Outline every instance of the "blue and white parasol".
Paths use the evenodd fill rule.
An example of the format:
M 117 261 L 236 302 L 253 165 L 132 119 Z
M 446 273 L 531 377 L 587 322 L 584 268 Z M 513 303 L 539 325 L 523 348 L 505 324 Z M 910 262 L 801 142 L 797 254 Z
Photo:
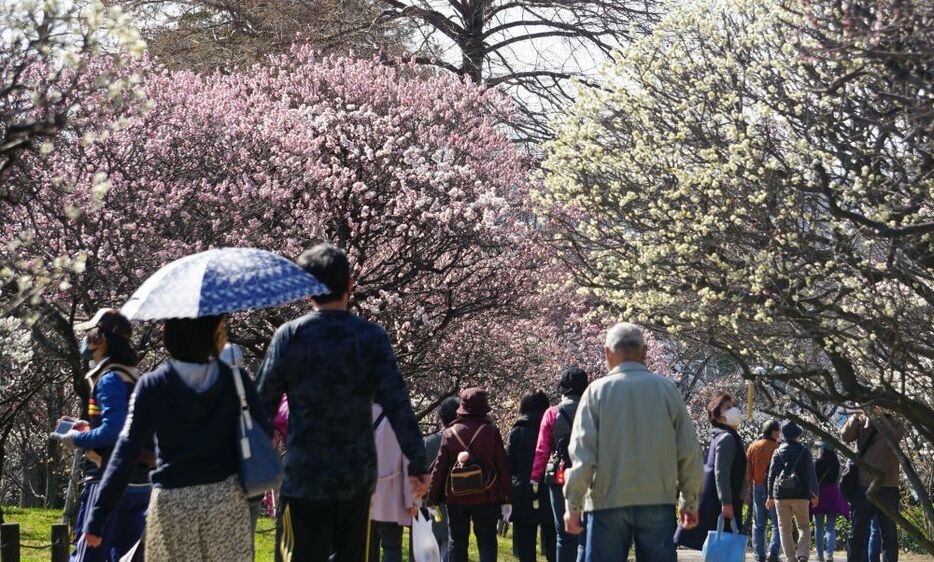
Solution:
M 249 248 L 219 248 L 184 257 L 165 265 L 145 281 L 120 310 L 130 320 L 150 320 L 174 318 L 193 318 L 280 305 L 306 297 L 327 294 L 330 290 L 314 277 L 289 260 L 271 252 Z

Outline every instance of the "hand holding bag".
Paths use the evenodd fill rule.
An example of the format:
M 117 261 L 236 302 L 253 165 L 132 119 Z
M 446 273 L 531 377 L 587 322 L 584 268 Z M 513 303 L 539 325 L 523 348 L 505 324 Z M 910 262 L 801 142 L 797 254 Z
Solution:
M 276 488 L 281 482 L 283 473 L 278 451 L 274 448 L 271 439 L 253 417 L 246 398 L 242 377 L 239 367 L 234 365 L 232 369 L 234 381 L 240 404 L 240 412 L 238 419 L 237 435 L 239 462 L 239 474 L 244 491 L 249 498 L 262 495 L 265 491 Z
M 704 562 L 743 562 L 745 558 L 745 552 L 748 536 L 739 533 L 735 519 L 731 519 L 732 533 L 723 533 L 724 522 L 722 513 L 719 517 L 716 531 L 709 531 L 702 552 Z

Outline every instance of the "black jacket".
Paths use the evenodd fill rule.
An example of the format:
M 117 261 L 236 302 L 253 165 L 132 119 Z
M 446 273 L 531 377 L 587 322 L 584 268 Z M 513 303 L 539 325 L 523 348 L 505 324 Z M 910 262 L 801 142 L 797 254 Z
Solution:
M 808 499 L 813 496 L 819 496 L 819 486 L 811 452 L 798 442 L 784 443 L 774 452 L 768 475 L 768 491 L 769 497 L 777 500 L 798 499 Z M 793 473 L 797 476 L 798 486 L 794 489 L 784 489 L 779 486 L 779 476 L 784 472 L 786 477 Z
M 835 484 L 839 482 L 841 468 L 839 459 L 835 452 L 831 451 L 824 451 L 815 464 L 815 469 L 818 479 L 818 484 Z
M 513 494 L 513 518 L 527 518 L 538 514 L 544 504 L 543 498 L 547 493 L 547 487 L 541 486 L 539 490 L 539 509 L 535 510 L 533 506 L 533 489 L 531 481 L 531 475 L 541 420 L 544 415 L 544 411 L 531 415 L 522 415 L 515 423 L 508 436 L 507 453 L 512 474 Z
M 381 327 L 347 311 L 328 310 L 314 312 L 281 326 L 272 340 L 257 377 L 259 392 L 268 413 L 276 412 L 282 393 L 288 394 L 289 418 L 284 480 L 281 495 L 316 500 L 348 500 L 363 494 L 372 494 L 377 480 L 377 464 L 371 408 L 374 401 L 381 405 L 405 455 L 409 460 L 408 474 L 421 475 L 427 472 L 425 449 L 420 430 L 388 336 Z

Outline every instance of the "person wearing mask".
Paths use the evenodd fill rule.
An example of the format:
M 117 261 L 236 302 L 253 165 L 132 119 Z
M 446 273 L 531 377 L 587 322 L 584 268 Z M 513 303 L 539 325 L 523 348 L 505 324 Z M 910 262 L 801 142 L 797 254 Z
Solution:
M 905 432 L 904 427 L 896 418 L 877 409 L 871 418 L 864 413 L 858 413 L 849 418 L 843 429 L 842 440 L 847 443 L 855 442 L 864 462 L 882 473 L 876 497 L 891 509 L 897 511 L 900 504 L 900 465 L 895 452 L 883 435 L 887 435 L 888 439 L 896 443 L 902 439 Z M 878 522 L 883 562 L 898 562 L 898 540 L 896 524 L 865 496 L 875 477 L 869 470 L 859 470 L 859 486 L 851 505 L 852 517 L 848 547 L 848 562 L 865 562 L 868 556 L 870 528 L 873 518 L 878 517 Z
M 227 343 L 225 317 L 207 316 L 193 319 L 169 319 L 164 324 L 164 346 L 171 359 L 142 377 L 136 387 L 127 421 L 103 478 L 100 492 L 85 526 L 88 543 L 93 546 L 100 544 L 102 527 L 117 505 L 136 465 L 136 460 L 145 442 L 154 435 L 157 443 L 158 464 L 151 477 L 154 487 L 146 521 L 145 550 L 147 560 L 197 560 L 203 562 L 250 562 L 253 558 L 253 542 L 248 501 L 240 481 L 237 424 L 240 408 L 233 370 L 217 357 Z M 239 374 L 250 410 L 267 433 L 272 433 L 251 377 L 241 370 Z
M 787 561 L 807 562 L 809 556 L 810 534 L 809 501 L 811 509 L 819 505 L 819 486 L 811 452 L 800 441 L 803 431 L 794 421 L 785 421 L 781 429 L 784 442 L 774 454 L 769 470 L 768 483 L 769 498 L 766 505 L 770 509 L 775 507 L 777 511 L 782 548 Z M 798 539 L 796 544 L 793 533 L 795 522 L 798 528 Z
M 564 519 L 566 531 L 575 535 L 582 531 L 581 513 L 587 512 L 586 562 L 625 561 L 634 541 L 638 559 L 655 562 L 675 562 L 678 555 L 672 538 L 676 529 L 676 503 L 680 498 L 681 520 L 686 529 L 697 525 L 697 501 L 703 482 L 700 449 L 690 416 L 677 387 L 671 380 L 653 373 L 645 366 L 646 346 L 642 328 L 626 322 L 615 325 L 607 332 L 604 351 L 609 374 L 588 386 L 582 397 L 574 422 L 569 450 L 572 463 L 565 476 L 564 494 L 567 507 Z
M 558 387 L 561 397 L 560 403 L 548 409 L 541 421 L 530 480 L 542 487 L 548 494 L 553 514 L 556 531 L 556 557 L 558 562 L 584 562 L 583 546 L 586 539 L 583 530 L 581 534 L 571 534 L 566 532 L 564 526 L 565 502 L 563 487 L 565 473 L 570 467 L 569 448 L 572 427 L 581 398 L 589 383 L 588 377 L 585 371 L 576 367 L 566 367 L 561 373 Z
M 542 546 L 548 562 L 555 562 L 555 550 L 556 534 L 553 513 L 545 510 L 550 507 L 547 490 L 533 485 L 531 478 L 533 461 L 542 420 L 549 405 L 548 397 L 542 390 L 538 390 L 521 398 L 519 408 L 519 416 L 509 434 L 507 450 L 512 475 L 513 495 L 513 511 L 511 520 L 513 524 L 513 549 L 520 562 L 535 562 L 537 537 L 541 530 Z
M 401 450 L 397 439 L 380 405 L 374 403 L 372 407 L 374 434 L 377 452 L 378 476 L 376 488 L 371 500 L 370 517 L 369 560 L 373 562 L 402 562 L 403 528 L 410 525 L 418 507 L 407 480 L 408 476 L 407 472 L 408 462 Z
M 831 444 L 826 442 L 821 442 L 819 455 L 815 465 L 819 488 L 819 498 L 817 507 L 811 509 L 815 524 L 815 540 L 819 562 L 833 562 L 833 558 L 836 544 L 836 522 L 838 516 L 849 517 L 849 505 L 841 494 L 839 483 L 841 467 L 839 459 Z
M 439 430 L 425 437 L 425 443 L 426 457 L 433 466 L 440 450 L 444 430 L 456 420 L 459 403 L 457 397 L 448 397 L 442 401 L 438 408 L 438 414 Z M 441 562 L 448 562 L 448 546 L 449 542 L 448 515 L 446 507 L 443 503 L 429 509 L 424 509 L 427 515 L 432 516 L 432 530 L 438 543 L 441 558 Z M 434 513 L 435 509 L 439 513 Z M 414 560 L 414 556 L 409 557 Z
M 431 474 L 431 482 L 428 497 L 428 506 L 447 505 L 450 532 L 449 555 L 450 562 L 467 562 L 469 533 L 472 521 L 478 549 L 480 562 L 495 562 L 497 558 L 497 521 L 501 518 L 508 522 L 511 515 L 512 484 L 507 456 L 500 433 L 488 416 L 490 409 L 487 392 L 479 388 L 469 388 L 461 391 L 457 419 L 443 431 L 441 446 Z M 468 473 L 476 475 L 470 479 Z
M 767 475 L 773 454 L 779 446 L 780 430 L 780 421 L 772 419 L 763 424 L 760 438 L 752 443 L 747 450 L 748 470 L 748 478 L 752 483 L 753 489 L 752 498 L 753 522 L 752 543 L 757 562 L 765 562 L 768 551 L 768 562 L 779 562 L 780 543 L 778 529 L 777 515 L 774 509 L 767 509 L 765 505 L 768 498 L 767 485 Z M 772 525 L 771 538 L 766 548 L 766 529 L 768 520 Z
M 277 561 L 327 562 L 333 553 L 335 562 L 357 562 L 366 558 L 370 503 L 377 484 L 377 464 L 372 415 L 372 403 L 380 404 L 408 462 L 408 484 L 415 499 L 423 496 L 428 482 L 424 443 L 388 334 L 383 328 L 350 312 L 349 307 L 353 284 L 349 259 L 341 249 L 329 244 L 318 244 L 301 255 L 296 263 L 328 288 L 330 293 L 311 298 L 313 311 L 280 327 L 272 340 L 256 377 L 266 412 L 275 413 L 285 393 L 288 397 L 287 451 L 276 527 Z
M 90 548 L 82 531 L 100 491 L 101 479 L 106 470 L 128 413 L 130 397 L 138 380 L 137 355 L 131 344 L 132 326 L 128 319 L 115 309 L 101 309 L 89 321 L 76 326 L 77 330 L 86 332 L 81 342 L 82 357 L 92 366 L 85 378 L 92 390 L 87 405 L 88 422 L 67 418 L 68 421 L 76 421 L 75 427 L 66 434 L 52 433 L 52 437 L 58 439 L 68 447 L 85 450 L 85 457 L 81 465 L 84 477 L 76 521 L 75 543 L 71 556 L 71 562 L 117 561 L 139 541 L 145 525 L 145 512 L 150 500 L 151 488 L 148 475 L 154 461 L 151 442 L 133 465 L 127 490 L 117 499 L 113 514 L 104 521 L 100 529 L 101 542 L 98 548 Z
M 708 418 L 712 426 L 711 439 L 704 472 L 705 476 L 704 487 L 699 503 L 699 524 L 692 529 L 680 528 L 675 535 L 675 542 L 679 545 L 698 550 L 702 549 L 709 531 L 717 529 L 718 519 L 722 514 L 724 531 L 732 532 L 732 521 L 740 526 L 743 503 L 743 488 L 747 471 L 747 459 L 744 445 L 737 431 L 743 417 L 732 395 L 726 392 L 716 392 L 707 407 Z

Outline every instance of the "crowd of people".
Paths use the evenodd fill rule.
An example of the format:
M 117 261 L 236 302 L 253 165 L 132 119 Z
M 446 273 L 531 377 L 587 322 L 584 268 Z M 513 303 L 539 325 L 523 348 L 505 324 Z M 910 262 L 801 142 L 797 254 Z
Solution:
M 469 387 L 437 404 L 438 430 L 423 438 L 387 332 L 347 310 L 354 283 L 346 254 L 324 243 L 304 252 L 297 263 L 329 288 L 329 294 L 312 298 L 313 311 L 278 328 L 254 380 L 220 358 L 229 346 L 224 316 L 166 320 L 163 331 L 167 361 L 141 377 L 131 342 L 132 324 L 116 310 L 105 308 L 78 329 L 85 331 L 81 353 L 90 362 L 88 418 L 55 437 L 86 454 L 73 561 L 116 561 L 129 553 L 155 561 L 253 561 L 256 499 L 247 497 L 239 481 L 235 423 L 241 409 L 236 387 L 242 384 L 247 404 L 265 431 L 285 434 L 284 476 L 276 508 L 276 561 L 288 562 L 402 561 L 404 528 L 420 517 L 429 519 L 444 561 L 466 562 L 471 527 L 482 562 L 497 560 L 497 533 L 511 523 L 514 553 L 521 562 L 533 562 L 541 549 L 549 562 L 601 562 L 626 559 L 633 547 L 638 561 L 674 562 L 678 545 L 699 550 L 719 520 L 741 522 L 745 504 L 752 509 L 752 545 L 757 561 L 808 561 L 813 517 L 818 559 L 833 561 L 837 517 L 851 517 L 847 560 L 861 562 L 872 558 L 870 535 L 879 535 L 883 562 L 898 560 L 896 524 L 878 506 L 899 509 L 899 463 L 890 444 L 905 432 L 897 420 L 877 410 L 852 414 L 842 428 L 842 440 L 856 443 L 860 458 L 877 471 L 861 471 L 848 499 L 841 492 L 842 465 L 831 443 L 822 442 L 816 462 L 796 422 L 771 420 L 762 427 L 760 438 L 746 447 L 739 431 L 744 416 L 733 395 L 718 391 L 706 407 L 712 433 L 705 461 L 692 419 L 676 384 L 646 367 L 646 344 L 641 327 L 619 322 L 607 331 L 604 351 L 608 374 L 593 380 L 580 368 L 568 367 L 555 380 L 560 401 L 552 406 L 547 392 L 538 389 L 521 398 L 517 418 L 505 441 L 492 418 L 489 393 Z M 867 491 L 878 471 L 883 475 L 871 502 Z

